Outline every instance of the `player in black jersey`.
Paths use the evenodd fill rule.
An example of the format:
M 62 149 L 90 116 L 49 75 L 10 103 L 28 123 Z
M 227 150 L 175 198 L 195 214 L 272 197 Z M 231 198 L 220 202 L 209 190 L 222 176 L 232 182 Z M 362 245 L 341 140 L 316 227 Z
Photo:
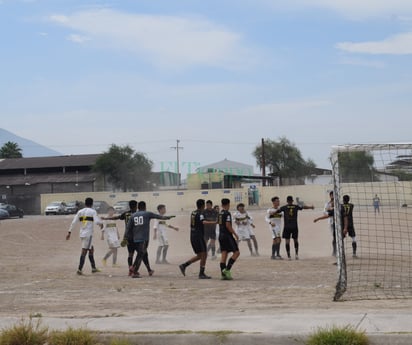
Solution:
M 222 280 L 232 280 L 231 269 L 240 254 L 237 242 L 239 238 L 232 226 L 232 217 L 230 211 L 230 200 L 225 198 L 221 200 L 222 205 L 222 209 L 219 214 L 218 218 L 219 230 L 219 240 L 221 252 L 221 256 L 220 267 L 222 276 Z M 228 253 L 232 251 L 232 255 L 227 262 Z
M 284 224 L 284 228 L 282 236 L 285 240 L 285 246 L 286 250 L 289 260 L 291 260 L 290 249 L 290 238 L 292 237 L 294 241 L 295 253 L 295 257 L 297 261 L 299 258 L 298 253 L 299 249 L 298 236 L 298 211 L 305 209 L 314 209 L 314 206 L 300 206 L 293 203 L 293 197 L 288 195 L 287 200 L 287 204 L 279 208 L 275 213 L 279 213 L 283 212 Z
M 200 264 L 199 279 L 210 279 L 211 277 L 205 274 L 205 268 L 207 257 L 207 249 L 204 232 L 204 224 L 214 224 L 217 222 L 207 221 L 205 219 L 203 213 L 205 206 L 205 200 L 199 198 L 196 203 L 197 209 L 192 212 L 190 218 L 190 224 L 191 230 L 190 239 L 193 250 L 196 255 L 190 259 L 179 266 L 181 272 L 185 277 L 185 271 L 188 266 L 195 262 L 200 260 Z
M 357 248 L 356 235 L 354 227 L 353 218 L 353 213 L 354 205 L 351 203 L 349 203 L 350 198 L 349 195 L 344 195 L 343 198 L 343 203 L 341 206 L 341 223 L 343 231 L 343 237 L 345 237 L 347 233 L 352 239 L 352 243 L 353 257 L 357 259 L 357 254 L 356 252 Z

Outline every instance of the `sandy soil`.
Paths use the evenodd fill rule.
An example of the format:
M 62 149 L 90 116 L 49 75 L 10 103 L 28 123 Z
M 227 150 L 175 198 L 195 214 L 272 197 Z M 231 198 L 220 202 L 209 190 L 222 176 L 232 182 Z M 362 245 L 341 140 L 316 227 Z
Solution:
M 198 280 L 198 263 L 188 267 L 186 278 L 181 275 L 178 265 L 192 256 L 188 228 L 189 214 L 179 214 L 172 224 L 181 227 L 179 232 L 169 231 L 170 248 L 168 258 L 170 265 L 155 265 L 154 260 L 157 243 L 152 240 L 149 249 L 150 258 L 155 275 L 148 277 L 142 268 L 143 279 L 132 279 L 127 276 L 127 250 L 121 247 L 119 254 L 120 268 L 102 267 L 101 260 L 107 249 L 106 241 L 101 241 L 98 229 L 94 239 L 96 260 L 101 273 L 91 274 L 90 264 L 86 262 L 84 276 L 76 276 L 80 250 L 80 242 L 77 228 L 69 242 L 64 239 L 73 216 L 28 216 L 22 219 L 3 220 L 0 224 L 0 316 L 19 316 L 38 315 L 54 317 L 86 317 L 129 316 L 144 313 L 168 313 L 234 310 L 255 312 L 279 309 L 284 311 L 309 310 L 351 310 L 358 311 L 390 309 L 411 310 L 412 300 L 400 300 L 332 302 L 337 275 L 331 254 L 331 238 L 325 221 L 314 224 L 313 220 L 321 211 L 304 211 L 300 213 L 300 261 L 270 260 L 272 238 L 264 219 L 264 210 L 253 210 L 260 250 L 260 257 L 251 257 L 245 243 L 240 244 L 241 256 L 233 269 L 234 281 L 220 281 L 219 261 L 208 260 L 206 272 L 214 278 L 210 280 Z M 119 221 L 119 229 L 123 234 L 124 224 Z M 284 256 L 284 242 L 281 249 Z

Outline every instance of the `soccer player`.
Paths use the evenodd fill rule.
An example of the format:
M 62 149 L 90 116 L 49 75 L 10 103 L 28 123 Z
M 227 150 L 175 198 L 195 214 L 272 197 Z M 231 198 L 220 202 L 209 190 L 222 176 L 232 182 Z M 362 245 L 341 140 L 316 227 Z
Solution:
M 343 236 L 345 237 L 348 233 L 352 240 L 352 246 L 353 258 L 357 258 L 357 253 L 356 255 L 357 247 L 356 234 L 355 232 L 353 220 L 353 213 L 354 205 L 351 203 L 349 203 L 350 199 L 349 195 L 344 195 L 343 198 L 343 203 L 341 206 L 341 221 L 343 232 Z
M 268 208 L 265 218 L 266 222 L 268 223 L 272 234 L 272 254 L 271 259 L 278 259 L 283 260 L 280 254 L 281 236 L 281 223 L 282 213 L 276 213 L 280 205 L 280 198 L 276 196 L 271 199 L 272 203 L 272 208 Z
M 218 212 L 213 206 L 213 202 L 210 200 L 206 200 L 206 207 L 203 212 L 204 218 L 207 222 L 204 225 L 205 240 L 207 247 L 207 254 L 211 249 L 212 260 L 216 260 L 216 228 Z
M 380 213 L 380 199 L 376 193 L 373 199 L 373 203 L 375 215 Z
M 158 219 L 167 220 L 172 218 L 174 216 L 163 216 L 150 212 L 146 211 L 146 204 L 143 200 L 138 203 L 138 211 L 132 214 L 129 220 L 127 225 L 125 234 L 123 239 L 132 238 L 133 247 L 133 251 L 137 252 L 136 258 L 133 264 L 133 271 L 132 278 L 140 278 L 139 270 L 141 263 L 147 255 L 147 249 L 150 237 L 150 219 Z M 147 263 L 149 266 L 148 271 L 151 276 L 154 271 L 150 269 L 149 261 Z
M 298 233 L 298 211 L 305 209 L 314 209 L 314 206 L 305 206 L 307 205 L 300 206 L 293 203 L 293 197 L 288 195 L 287 200 L 287 204 L 279 208 L 275 213 L 279 213 L 283 212 L 284 220 L 284 227 L 282 236 L 285 240 L 285 246 L 287 254 L 289 260 L 291 260 L 290 249 L 290 238 L 292 237 L 294 241 L 295 255 L 295 259 L 298 260 L 299 258 L 298 254 L 299 250 Z
M 89 197 L 85 199 L 85 207 L 78 211 L 74 217 L 66 236 L 66 240 L 70 240 L 72 230 L 77 223 L 80 223 L 80 236 L 82 247 L 81 255 L 77 272 L 78 276 L 83 274 L 83 268 L 85 261 L 86 254 L 88 253 L 89 260 L 91 264 L 92 269 L 92 273 L 100 272 L 100 270 L 96 268 L 94 257 L 94 248 L 92 244 L 92 241 L 94 229 L 94 224 L 99 225 L 102 230 L 103 224 L 96 212 L 97 211 L 92 208 L 93 204 L 93 199 Z
M 108 257 L 112 256 L 112 263 L 113 267 L 117 267 L 117 253 L 120 246 L 120 242 L 119 238 L 120 238 L 119 232 L 115 221 L 111 220 L 103 220 L 104 226 L 101 235 L 101 240 L 104 240 L 104 235 L 106 235 L 109 250 L 104 257 L 102 261 L 104 266 L 106 266 Z M 114 213 L 114 208 L 109 206 L 108 211 L 108 218 L 113 217 Z
M 203 212 L 205 208 L 205 201 L 202 199 L 198 199 L 196 202 L 197 209 L 191 212 L 190 221 L 191 232 L 190 233 L 190 239 L 193 251 L 196 255 L 180 265 L 179 266 L 181 272 L 185 277 L 185 271 L 188 266 L 195 262 L 200 260 L 200 264 L 199 279 L 210 279 L 211 277 L 205 274 L 205 269 L 207 257 L 207 248 L 205 239 L 204 228 L 204 224 L 216 224 L 212 221 L 206 221 L 204 217 Z
M 331 210 L 332 212 L 334 209 L 334 195 L 333 191 L 330 191 L 329 194 L 330 200 L 325 204 L 324 209 L 325 218 L 326 219 L 328 219 L 329 227 L 332 237 L 332 256 L 336 256 L 336 237 L 335 230 L 334 217 L 329 215 Z
M 219 240 L 221 252 L 221 258 L 220 265 L 222 280 L 232 280 L 231 269 L 233 265 L 238 258 L 240 254 L 237 242 L 239 238 L 232 226 L 232 217 L 230 211 L 230 200 L 226 198 L 221 199 L 222 209 L 219 214 L 218 220 L 219 226 Z M 227 260 L 229 253 L 232 253 L 232 256 Z
M 237 211 L 234 213 L 233 218 L 235 222 L 236 226 L 236 232 L 239 237 L 239 241 L 246 241 L 250 252 L 251 256 L 259 256 L 258 249 L 257 240 L 252 228 L 255 228 L 255 225 L 253 224 L 253 220 L 249 215 L 245 209 L 245 205 L 242 203 L 237 204 Z M 251 240 L 253 240 L 255 251 L 253 252 Z
M 166 258 L 169 246 L 166 230 L 170 228 L 178 232 L 179 228 L 166 223 L 166 221 L 162 220 L 154 219 L 154 235 L 153 239 L 158 241 L 158 246 L 156 256 L 156 264 L 169 264 Z M 166 215 L 166 205 L 160 204 L 157 208 L 159 215 Z M 162 255 L 162 260 L 159 259 Z

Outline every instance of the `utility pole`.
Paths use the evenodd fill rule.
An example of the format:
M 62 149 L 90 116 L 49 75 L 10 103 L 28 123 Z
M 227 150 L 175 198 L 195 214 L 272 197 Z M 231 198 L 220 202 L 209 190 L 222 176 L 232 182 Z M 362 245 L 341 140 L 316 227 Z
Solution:
M 265 145 L 263 137 L 261 140 L 262 152 L 261 164 L 262 170 L 262 178 L 263 176 L 262 185 L 265 186 L 266 186 L 266 181 L 265 176 L 266 178 L 266 172 L 265 168 L 266 164 L 265 155 Z
M 176 146 L 171 147 L 171 148 L 176 150 L 177 156 L 177 170 L 177 189 L 181 188 L 180 187 L 181 182 L 180 179 L 180 169 L 179 150 L 183 149 L 183 147 L 179 146 L 180 141 L 178 138 L 176 141 Z

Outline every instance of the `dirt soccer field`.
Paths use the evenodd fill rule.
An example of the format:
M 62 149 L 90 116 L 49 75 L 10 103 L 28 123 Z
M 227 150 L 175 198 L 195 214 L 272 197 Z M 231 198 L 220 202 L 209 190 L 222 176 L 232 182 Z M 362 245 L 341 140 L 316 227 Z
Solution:
M 332 302 L 337 275 L 331 251 L 331 239 L 326 221 L 313 224 L 313 219 L 321 214 L 321 210 L 303 211 L 299 214 L 300 236 L 300 260 L 270 260 L 272 238 L 264 218 L 265 210 L 253 210 L 251 213 L 255 220 L 260 257 L 251 257 L 245 243 L 240 244 L 241 256 L 232 269 L 234 281 L 220 281 L 219 260 L 208 260 L 206 271 L 213 279 L 200 281 L 197 276 L 199 267 L 198 262 L 187 268 L 187 276 L 183 277 L 177 266 L 193 255 L 189 240 L 189 213 L 179 214 L 171 223 L 180 228 L 179 233 L 169 229 L 169 265 L 158 265 L 154 264 L 157 242 L 152 240 L 149 247 L 149 255 L 155 274 L 149 278 L 145 269 L 141 268 L 142 279 L 130 279 L 127 274 L 127 250 L 121 247 L 118 258 L 120 268 L 113 268 L 109 259 L 107 267 L 102 267 L 102 258 L 107 249 L 106 241 L 100 240 L 100 231 L 96 227 L 94 240 L 96 262 L 102 273 L 92 274 L 87 260 L 84 268 L 85 276 L 76 275 L 80 251 L 79 228 L 73 231 L 71 240 L 66 242 L 65 237 L 73 216 L 28 216 L 22 219 L 3 220 L 0 224 L 0 317 L 39 315 L 46 317 L 74 318 L 142 315 L 146 313 L 163 315 L 185 313 L 190 316 L 203 312 L 215 314 L 229 310 L 233 312 L 246 313 L 304 311 L 348 311 L 411 310 L 412 300 L 381 300 L 346 302 Z M 119 220 L 120 234 L 124 232 L 124 224 Z M 362 261 L 362 246 L 359 242 L 359 254 Z M 284 241 L 280 253 L 285 256 Z

